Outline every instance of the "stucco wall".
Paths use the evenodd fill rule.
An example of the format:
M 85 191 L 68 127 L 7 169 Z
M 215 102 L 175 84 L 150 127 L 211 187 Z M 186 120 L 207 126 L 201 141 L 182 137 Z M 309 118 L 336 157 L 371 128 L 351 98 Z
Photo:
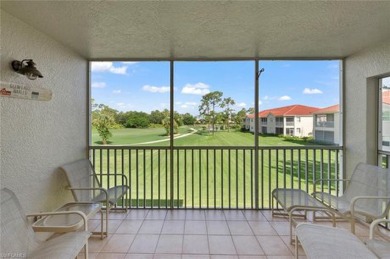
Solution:
M 377 143 L 376 112 L 376 87 L 378 82 L 377 78 L 386 74 L 390 74 L 390 42 L 386 42 L 374 48 L 362 51 L 345 59 L 345 112 L 344 116 L 345 120 L 345 134 L 344 143 L 346 150 L 345 160 L 346 164 L 346 173 L 348 178 L 358 162 L 364 162 L 376 164 Z
M 295 116 L 294 121 L 295 121 L 294 126 L 294 135 L 298 137 L 305 137 L 312 136 L 313 134 L 313 116 L 301 116 Z M 300 132 L 298 134 L 297 128 L 300 128 Z M 299 122 L 298 117 L 300 118 L 300 120 Z
M 9 188 L 16 192 L 26 212 L 47 210 L 57 207 L 62 203 L 73 200 L 70 193 L 64 189 L 65 182 L 57 169 L 60 165 L 86 156 L 87 146 L 87 61 L 67 48 L 14 17 L 1 10 L 1 81 L 12 82 L 23 84 L 42 86 L 53 90 L 53 97 L 51 101 L 46 102 L 0 97 L 1 161 L 0 159 L 1 187 Z M 10 62 L 15 59 L 20 60 L 28 58 L 32 58 L 45 78 L 32 81 L 12 71 L 10 67 Z

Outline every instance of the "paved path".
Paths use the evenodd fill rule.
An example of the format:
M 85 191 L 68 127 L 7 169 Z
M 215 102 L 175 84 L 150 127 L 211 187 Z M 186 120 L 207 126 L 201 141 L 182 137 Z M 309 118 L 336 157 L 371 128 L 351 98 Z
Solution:
M 137 145 L 152 144 L 162 142 L 169 141 L 170 139 L 171 138 L 166 138 L 168 139 L 165 139 L 153 141 L 140 143 L 132 144 L 130 145 Z M 173 138 L 176 139 L 186 137 L 193 134 L 197 132 L 197 130 L 193 128 L 190 128 L 190 129 L 192 132 L 181 135 L 178 135 Z

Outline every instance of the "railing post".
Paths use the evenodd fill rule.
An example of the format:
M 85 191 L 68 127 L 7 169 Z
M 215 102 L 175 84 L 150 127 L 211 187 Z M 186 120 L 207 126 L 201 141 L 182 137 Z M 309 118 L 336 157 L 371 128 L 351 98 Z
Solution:
M 254 109 L 255 107 L 254 116 L 254 139 L 255 137 L 254 146 L 254 184 L 255 186 L 254 191 L 255 209 L 259 209 L 259 157 L 258 150 L 259 142 L 258 138 L 259 126 L 259 120 L 258 116 L 259 110 L 259 79 L 260 75 L 259 66 L 259 61 L 255 59 L 255 74 L 254 72 L 255 78 L 255 102 Z
M 173 154 L 174 148 L 174 144 L 173 140 L 174 136 L 174 87 L 174 62 L 172 59 L 170 62 L 170 208 L 173 209 L 174 205 L 174 152 Z

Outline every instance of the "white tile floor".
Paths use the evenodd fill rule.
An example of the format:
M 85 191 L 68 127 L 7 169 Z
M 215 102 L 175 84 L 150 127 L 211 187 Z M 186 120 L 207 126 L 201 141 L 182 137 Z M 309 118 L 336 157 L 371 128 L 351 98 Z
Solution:
M 162 210 L 134 209 L 127 213 L 115 212 L 110 214 L 109 227 L 109 236 L 103 240 L 97 237 L 90 237 L 89 242 L 89 258 L 180 258 L 184 259 L 189 258 L 256 258 L 283 259 L 294 258 L 294 246 L 289 244 L 289 224 L 286 218 L 272 218 L 270 211 L 237 210 Z M 368 229 L 358 224 L 357 235 L 364 239 L 368 237 Z M 98 230 L 100 220 L 96 218 L 89 221 L 89 230 Z M 348 228 L 348 223 L 338 223 L 338 227 Z M 305 258 L 304 253 L 300 248 L 300 258 Z M 321 224 L 332 225 L 326 222 Z M 83 258 L 82 253 L 78 258 Z

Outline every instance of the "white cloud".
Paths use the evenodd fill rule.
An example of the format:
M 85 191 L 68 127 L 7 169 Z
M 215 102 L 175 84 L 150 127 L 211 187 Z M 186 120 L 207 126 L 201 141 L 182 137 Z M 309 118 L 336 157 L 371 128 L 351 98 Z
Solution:
M 258 103 L 260 106 L 262 103 L 262 101 L 260 99 Z M 255 104 L 253 101 L 251 105 L 254 106 Z
M 387 77 L 382 79 L 382 84 L 385 89 L 385 87 L 388 88 L 390 87 L 390 77 Z
M 285 96 L 281 96 L 278 100 L 283 101 L 291 100 L 291 97 L 286 95 Z
M 241 107 L 245 107 L 248 105 L 244 102 L 240 102 L 242 103 L 237 103 L 236 106 Z
M 306 87 L 303 91 L 303 94 L 320 94 L 324 93 L 320 90 L 316 88 L 311 88 L 313 89 L 307 88 Z
M 199 82 L 200 83 L 192 84 L 186 84 L 183 88 L 181 92 L 181 93 L 186 94 L 203 95 L 210 93 L 209 86 L 209 85 Z
M 198 105 L 198 103 L 196 102 L 185 102 L 177 101 L 179 102 L 174 103 L 181 108 L 187 109 L 186 108 L 194 109 L 193 108 Z
M 127 67 L 125 66 L 121 67 L 113 67 L 109 69 L 111 70 L 108 70 L 112 73 L 117 74 L 124 74 L 122 75 L 126 74 L 127 70 Z
M 186 102 L 185 105 L 191 106 L 195 106 L 199 104 L 195 102 Z
M 162 87 L 147 85 L 145 85 L 141 88 L 145 91 L 153 93 L 163 93 L 170 92 L 170 87 L 168 86 L 160 86 Z
M 139 63 L 140 62 L 127 61 L 126 62 L 122 62 L 120 63 L 132 65 L 135 64 Z
M 106 87 L 106 83 L 104 82 L 93 82 L 91 85 L 92 88 L 104 88 Z
M 263 96 L 265 97 L 262 99 L 267 100 L 269 99 L 269 96 Z
M 134 108 L 135 107 L 131 104 L 130 103 L 118 102 L 119 103 L 115 103 L 114 107 L 115 105 L 117 109 L 123 111 L 129 110 Z
M 108 72 L 116 74 L 126 74 L 127 70 L 128 67 L 126 66 L 115 67 L 113 64 L 113 62 L 92 62 L 91 65 L 91 71 L 94 72 Z
M 121 92 L 121 90 L 113 90 L 113 93 L 116 94 L 120 94 Z

